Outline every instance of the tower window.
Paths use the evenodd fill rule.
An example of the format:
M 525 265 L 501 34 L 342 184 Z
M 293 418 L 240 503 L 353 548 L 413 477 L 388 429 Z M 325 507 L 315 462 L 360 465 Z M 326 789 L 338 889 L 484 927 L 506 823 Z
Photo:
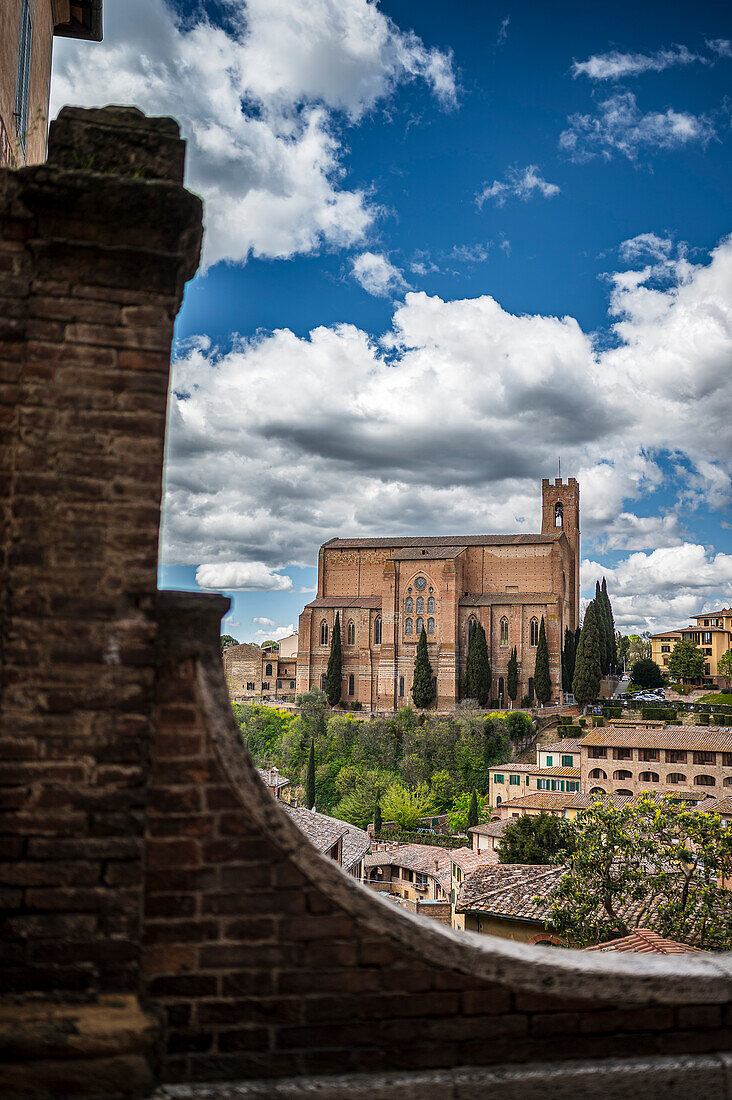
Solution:
M 424 627 L 424 622 L 422 617 L 417 617 L 416 624 L 416 634 L 420 635 Z
M 355 679 L 354 674 L 349 674 L 348 681 L 348 692 L 349 696 L 353 696 L 355 689 Z
M 269 677 L 270 676 L 272 675 L 272 665 L 271 663 L 267 663 L 265 667 L 265 675 Z
M 408 596 L 405 601 L 405 613 L 409 614 L 413 613 L 414 608 L 413 607 L 413 600 L 411 596 Z
M 381 617 L 377 617 L 374 624 L 374 644 L 378 645 L 381 644 L 382 628 L 382 622 Z
M 424 599 L 422 596 L 418 596 L 416 602 L 416 610 L 417 614 L 424 614 Z
M 477 622 L 476 618 L 471 616 L 468 623 L 468 640 L 470 641 L 473 632 L 477 626 Z
M 500 645 L 508 645 L 509 639 L 509 626 L 508 619 L 504 616 L 500 621 Z
M 26 149 L 26 141 L 28 121 L 28 108 L 30 85 L 31 51 L 32 47 L 32 22 L 28 0 L 23 0 L 20 18 L 20 36 L 15 103 L 13 117 L 17 138 L 25 155 Z
M 435 600 L 433 596 L 429 596 L 427 602 L 427 613 L 435 613 Z
M 320 626 L 320 645 L 328 645 L 328 625 L 324 619 Z
M 405 622 L 405 634 L 410 636 L 413 632 L 413 621 L 411 617 L 408 617 Z
M 434 618 L 430 617 L 427 621 L 427 633 L 431 635 L 435 633 L 435 622 Z
M 563 506 L 561 502 L 557 502 L 555 506 L 554 517 L 554 523 L 555 527 L 563 527 Z
M 537 619 L 533 617 L 530 622 L 530 646 L 538 646 L 539 636 L 539 624 Z
M 355 626 L 354 621 L 350 620 L 347 626 L 347 644 L 351 645 L 355 644 Z
M 405 679 L 402 675 L 399 679 L 399 697 L 402 698 L 404 697 L 405 685 Z

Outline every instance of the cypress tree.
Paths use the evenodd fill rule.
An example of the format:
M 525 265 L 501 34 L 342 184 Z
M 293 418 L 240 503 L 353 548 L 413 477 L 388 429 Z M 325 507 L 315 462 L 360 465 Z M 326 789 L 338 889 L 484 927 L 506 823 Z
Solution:
M 575 635 L 573 631 L 565 627 L 563 658 L 562 666 L 563 670 L 563 690 L 571 693 L 574 674 L 575 660 Z
M 425 708 L 431 703 L 434 697 L 434 692 L 432 683 L 433 673 L 428 654 L 427 645 L 427 636 L 423 626 L 419 640 L 415 660 L 412 690 L 412 696 L 415 706 L 419 708 Z
M 375 807 L 374 816 L 374 834 L 377 838 L 381 834 L 383 822 L 380 804 L 377 802 Z
M 609 625 L 610 653 L 610 663 L 612 671 L 617 672 L 618 659 L 617 648 L 617 642 L 612 605 L 607 592 L 606 579 L 603 577 L 601 589 L 606 608 L 606 613 Z
M 462 694 L 464 698 L 477 698 L 477 693 L 478 687 L 475 669 L 476 659 L 476 639 L 478 634 L 479 624 L 476 623 L 469 636 L 468 648 L 466 662 L 466 670 L 462 684 Z
M 481 624 L 477 623 L 471 635 L 468 650 L 465 683 L 467 697 L 476 699 L 482 708 L 489 702 L 491 691 L 491 671 L 485 631 Z
M 576 660 L 576 655 L 578 651 L 582 627 L 579 624 L 574 633 L 575 635 L 574 644 L 575 662 Z
M 517 649 L 514 645 L 511 653 L 508 665 L 507 676 L 507 692 L 510 699 L 515 702 L 518 694 L 519 686 L 518 672 Z
M 534 688 L 536 696 L 541 704 L 545 705 L 551 700 L 552 690 L 549 663 L 549 658 L 544 616 L 542 616 L 540 627 L 536 658 L 534 677 Z
M 600 666 L 604 676 L 609 668 L 609 649 L 607 633 L 607 624 L 604 607 L 599 582 L 596 580 L 596 589 L 594 603 L 598 629 L 598 634 L 600 658 Z
M 595 601 L 592 601 L 586 610 L 578 649 L 576 653 L 575 666 L 572 689 L 578 703 L 583 706 L 597 697 L 599 693 L 601 677 L 599 642 L 599 631 L 595 606 Z
M 305 789 L 307 808 L 312 809 L 315 807 L 316 794 L 315 787 L 315 760 L 314 737 L 311 742 L 306 774 Z
M 479 816 L 476 789 L 474 787 L 469 807 L 467 821 L 468 828 L 479 825 Z
M 330 652 L 326 675 L 325 692 L 330 706 L 334 708 L 341 699 L 342 689 L 342 656 L 339 615 L 336 611 L 332 635 Z

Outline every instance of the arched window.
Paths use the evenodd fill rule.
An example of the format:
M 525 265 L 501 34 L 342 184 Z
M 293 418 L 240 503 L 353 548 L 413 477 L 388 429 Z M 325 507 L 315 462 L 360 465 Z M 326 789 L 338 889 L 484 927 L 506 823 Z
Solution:
M 505 687 L 504 684 L 504 677 L 500 676 L 498 680 L 498 695 L 499 699 L 503 699 Z
M 501 796 L 497 796 L 496 799 L 496 806 L 500 805 L 501 804 L 503 800 Z
M 659 777 L 658 773 L 648 771 L 640 773 L 639 779 L 641 782 L 652 783 L 659 783 Z
M 674 785 L 679 785 L 687 782 L 687 778 L 685 774 L 681 773 L 671 773 L 667 775 L 667 783 Z
M 508 645 L 509 637 L 509 626 L 508 619 L 504 616 L 500 621 L 500 645 Z
M 413 632 L 413 621 L 411 617 L 408 617 L 405 622 L 405 634 L 410 636 Z
M 290 680 L 290 689 L 293 690 L 294 690 L 295 686 L 295 682 L 294 680 Z
M 589 794 L 602 795 L 606 793 L 604 789 L 600 787 L 591 787 Z
M 427 602 L 427 613 L 434 613 L 436 605 L 434 596 L 429 596 Z
M 633 792 L 627 789 L 619 789 L 613 793 L 621 796 L 632 797 Z
M 374 623 L 374 644 L 378 645 L 381 644 L 382 626 L 382 622 L 381 617 L 377 617 Z
M 555 527 L 563 527 L 563 506 L 561 502 L 557 502 L 555 506 L 555 514 L 554 521 Z
M 355 679 L 354 674 L 349 674 L 348 679 L 348 692 L 349 696 L 353 696 L 355 689 Z
M 632 778 L 632 772 L 626 769 L 616 770 L 613 774 L 613 780 L 626 780 Z
M 416 610 L 417 614 L 424 614 L 424 598 L 420 595 L 416 600 Z
M 349 620 L 347 627 L 347 644 L 351 645 L 355 644 L 355 625 L 353 621 Z
M 416 631 L 417 635 L 420 635 L 424 627 L 424 622 L 422 617 L 417 617 L 416 624 Z
M 468 623 L 468 641 L 470 641 L 471 636 L 477 625 L 477 621 L 475 617 L 471 616 Z
M 271 663 L 267 663 L 265 667 L 265 675 L 269 677 L 270 676 L 272 676 L 272 665 Z
M 607 774 L 603 769 L 599 768 L 594 768 L 589 773 L 589 779 L 607 779 Z
M 405 613 L 409 614 L 413 613 L 413 600 L 411 596 L 408 596 L 405 601 Z
M 435 622 L 434 618 L 430 617 L 427 621 L 427 634 L 432 635 L 435 631 Z
M 324 621 L 322 621 L 320 627 L 320 645 L 328 645 L 328 624 Z
M 539 636 L 539 624 L 537 619 L 533 617 L 530 622 L 530 646 L 538 646 Z
M 726 786 L 732 786 L 732 777 L 725 777 L 723 781 L 723 785 Z
M 706 786 L 711 787 L 716 785 L 716 780 L 714 776 L 706 774 L 696 775 L 694 780 L 694 784 L 700 786 Z

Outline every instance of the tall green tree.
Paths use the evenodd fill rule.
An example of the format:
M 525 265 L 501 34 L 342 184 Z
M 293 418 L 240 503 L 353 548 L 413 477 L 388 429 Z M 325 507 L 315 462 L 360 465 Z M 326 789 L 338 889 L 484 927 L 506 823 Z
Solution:
M 725 680 L 728 690 L 732 681 L 732 649 L 728 649 L 725 653 L 721 655 L 717 662 L 717 674 Z
M 223 655 L 224 650 L 232 646 L 239 645 L 239 641 L 230 635 L 226 634 L 220 636 L 221 651 Z
M 330 706 L 334 708 L 340 700 L 342 692 L 342 653 L 339 614 L 336 610 L 331 640 L 330 652 L 326 675 L 325 692 Z
M 596 582 L 596 588 L 594 602 L 593 600 L 597 622 L 600 660 L 600 665 L 603 676 L 607 673 L 609 666 L 609 657 L 607 631 L 607 624 L 604 604 L 602 598 L 599 582 Z
M 668 669 L 670 675 L 678 680 L 687 679 L 694 681 L 700 680 L 703 675 L 706 658 L 704 652 L 691 641 L 682 639 L 676 643 L 669 658 Z
M 377 801 L 374 811 L 374 834 L 377 838 L 381 835 L 383 823 L 383 818 L 380 803 Z
M 434 813 L 434 805 L 430 792 L 426 784 L 421 784 L 415 789 L 407 789 L 399 782 L 392 784 L 382 797 L 381 802 L 387 820 L 395 821 L 399 828 L 405 830 L 415 829 L 420 824 L 420 819 Z
M 630 638 L 622 635 L 618 633 L 616 636 L 616 646 L 617 658 L 619 667 L 624 668 L 630 652 Z
M 429 659 L 427 645 L 427 636 L 423 627 L 419 639 L 416 653 L 412 689 L 412 697 L 415 704 L 418 708 L 427 708 L 434 699 L 433 672 Z
M 470 638 L 466 667 L 465 686 L 467 698 L 475 698 L 482 707 L 490 700 L 491 688 L 491 671 L 485 631 L 481 623 L 476 623 Z
M 535 816 L 525 815 L 508 822 L 502 834 L 498 847 L 499 861 L 504 864 L 550 864 L 565 856 L 572 847 L 573 839 L 568 821 L 543 812 Z
M 602 578 L 601 591 L 605 605 L 606 615 L 609 628 L 608 634 L 611 672 L 618 672 L 618 659 L 616 635 L 612 605 L 607 592 L 607 586 L 605 577 Z
M 468 812 L 467 824 L 469 828 L 472 827 L 477 826 L 479 822 L 479 813 L 477 797 L 477 793 L 474 787 Z
M 649 658 L 635 661 L 631 668 L 631 680 L 634 686 L 642 688 L 654 688 L 661 687 L 663 683 L 663 677 L 660 668 L 657 663 Z
M 565 628 L 564 643 L 562 658 L 563 690 L 567 692 L 571 692 L 574 673 L 575 659 L 575 634 L 569 627 Z
M 313 738 L 311 742 L 306 774 L 305 785 L 306 804 L 309 809 L 314 808 L 316 803 L 316 790 L 315 777 L 316 773 L 315 762 L 315 744 Z
M 552 688 L 549 664 L 549 657 L 544 616 L 541 617 L 534 676 L 534 688 L 536 696 L 540 703 L 544 705 L 550 702 L 552 695 Z
M 598 696 L 602 676 L 600 662 L 599 633 L 594 600 L 586 608 L 578 649 L 576 655 L 572 691 L 578 703 L 583 707 Z
M 507 674 L 507 693 L 513 704 L 517 698 L 519 689 L 518 663 L 517 658 L 517 649 L 514 645 L 509 660 Z

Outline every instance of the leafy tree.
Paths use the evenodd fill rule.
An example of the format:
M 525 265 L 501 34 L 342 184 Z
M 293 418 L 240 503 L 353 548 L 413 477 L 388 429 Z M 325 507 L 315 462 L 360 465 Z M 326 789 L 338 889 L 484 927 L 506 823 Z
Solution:
M 434 805 L 429 791 L 426 785 L 422 784 L 415 789 L 409 789 L 398 783 L 394 783 L 388 789 L 381 800 L 382 810 L 386 815 L 387 819 L 395 821 L 400 829 L 407 831 L 415 829 L 419 825 L 420 819 L 434 812 Z
M 374 811 L 374 834 L 377 838 L 381 835 L 383 823 L 382 813 L 380 803 L 377 801 Z
M 458 791 L 456 781 L 447 769 L 443 769 L 433 774 L 430 783 L 432 798 L 436 808 L 440 812 L 444 812 L 451 806 Z
M 376 806 L 383 802 L 384 794 L 394 781 L 394 776 L 376 769 L 369 769 L 362 775 L 357 786 L 337 804 L 331 811 L 333 816 L 340 820 L 344 820 L 361 828 L 366 828 L 368 824 L 375 821 Z
M 630 645 L 630 638 L 622 635 L 618 633 L 616 636 L 616 647 L 618 663 L 624 667 L 629 655 Z
M 468 812 L 467 822 L 468 828 L 473 827 L 478 825 L 479 821 L 479 814 L 477 798 L 477 793 L 475 789 L 473 789 Z
M 663 682 L 662 674 L 658 664 L 649 658 L 637 660 L 631 667 L 631 681 L 635 686 L 643 688 L 654 688 L 662 686 Z
M 636 804 L 617 807 L 610 801 L 599 799 L 577 815 L 570 828 L 574 845 L 566 860 L 567 872 L 550 896 L 550 916 L 546 926 L 565 935 L 573 944 L 584 945 L 626 934 L 634 927 L 649 927 L 664 936 L 686 943 L 693 941 L 706 948 L 729 948 L 732 944 L 732 893 L 718 885 L 732 875 L 732 837 L 717 814 L 701 813 L 676 804 L 670 795 L 659 797 L 641 796 Z
M 572 680 L 573 680 L 575 659 L 575 651 L 574 646 L 575 636 L 573 631 L 569 627 L 565 628 L 563 652 L 562 653 L 562 686 L 564 691 L 571 692 Z
M 221 650 L 222 654 L 228 647 L 239 645 L 239 641 L 230 635 L 226 634 L 220 637 Z
M 358 784 L 360 777 L 359 769 L 352 765 L 346 765 L 341 767 L 335 778 L 335 790 L 342 798 L 355 789 Z
M 452 809 L 447 816 L 451 832 L 466 833 L 469 826 L 468 819 L 475 790 L 472 795 L 467 792 L 462 793 L 455 799 Z M 486 821 L 488 817 L 488 812 L 485 799 L 478 795 L 476 798 L 478 817 L 476 824 Z
M 618 658 L 615 627 L 611 601 L 610 600 L 607 591 L 606 579 L 603 577 L 601 588 L 601 592 L 604 604 L 608 629 L 608 639 L 610 663 L 611 670 L 616 671 L 618 663 Z
M 514 645 L 509 660 L 507 674 L 507 693 L 513 704 L 518 696 L 519 687 L 517 649 Z
M 628 659 L 633 662 L 642 659 L 651 658 L 652 654 L 652 648 L 649 631 L 641 634 L 633 634 L 628 636 Z
M 498 846 L 499 862 L 506 864 L 551 864 L 566 856 L 573 843 L 573 836 L 568 822 L 554 815 L 543 813 L 533 816 L 526 815 L 513 819 L 507 823 Z
M 334 708 L 340 700 L 342 692 L 342 655 L 339 614 L 336 610 L 331 639 L 331 645 L 326 675 L 325 692 L 329 705 Z
M 466 664 L 465 687 L 465 693 L 468 698 L 477 700 L 480 706 L 484 707 L 491 697 L 491 671 L 488 653 L 485 631 L 481 623 L 477 623 L 471 633 Z
M 311 742 L 306 775 L 305 786 L 306 804 L 308 808 L 314 808 L 316 803 L 315 774 L 315 745 L 314 738 Z
M 544 616 L 541 619 L 536 657 L 534 677 L 534 688 L 537 699 L 544 705 L 550 702 L 552 695 L 552 688 L 549 665 L 549 658 Z
M 261 649 L 268 649 L 279 650 L 279 643 L 274 640 L 267 640 L 261 643 Z
M 598 627 L 594 600 L 586 609 L 576 656 L 572 690 L 577 701 L 582 707 L 597 697 L 600 687 L 601 675 Z
M 434 698 L 433 673 L 428 654 L 427 645 L 427 636 L 424 627 L 420 634 L 416 654 L 412 690 L 412 695 L 415 705 L 420 708 L 428 707 Z
M 702 650 L 690 641 L 681 639 L 676 643 L 669 658 L 668 670 L 670 675 L 675 679 L 680 680 L 688 679 L 693 681 L 700 680 L 703 675 L 706 658 Z
M 726 682 L 728 690 L 732 681 L 732 649 L 728 649 L 725 653 L 721 655 L 717 662 L 717 672 Z

